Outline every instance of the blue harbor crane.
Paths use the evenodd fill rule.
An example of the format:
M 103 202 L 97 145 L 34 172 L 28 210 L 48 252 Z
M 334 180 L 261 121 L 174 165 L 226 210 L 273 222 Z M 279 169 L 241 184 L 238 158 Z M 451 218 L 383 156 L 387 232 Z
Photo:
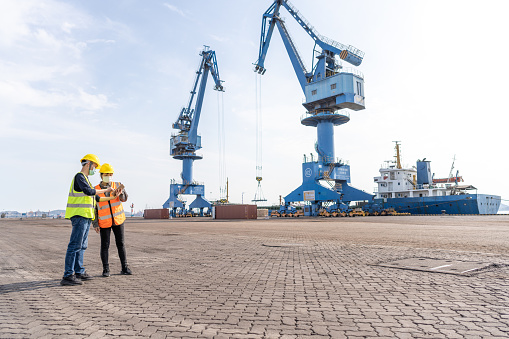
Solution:
M 200 215 L 203 215 L 204 209 L 211 210 L 211 203 L 204 198 L 205 189 L 203 184 L 199 184 L 193 180 L 193 161 L 203 159 L 202 155 L 196 153 L 196 151 L 202 148 L 201 141 L 201 137 L 197 133 L 208 75 L 211 74 L 215 84 L 214 90 L 224 92 L 224 88 L 220 78 L 217 64 L 215 51 L 211 50 L 206 45 L 199 55 L 202 57 L 190 95 L 190 98 L 187 107 L 183 107 L 177 120 L 171 127 L 180 131 L 176 134 L 172 135 L 170 141 L 170 155 L 175 159 L 182 160 L 183 165 L 181 175 L 182 183 L 177 183 L 174 179 L 170 185 L 170 195 L 167 201 L 163 204 L 163 208 L 170 208 L 173 216 L 177 214 L 186 214 L 185 202 L 180 197 L 180 195 L 196 195 L 196 199 L 189 205 L 189 210 L 200 209 Z M 193 109 L 192 106 L 196 95 L 196 102 Z
M 360 66 L 365 53 L 350 45 L 344 45 L 319 34 L 316 30 L 288 0 L 275 0 L 263 15 L 258 59 L 255 64 L 255 72 L 263 75 L 266 71 L 264 63 L 274 28 L 277 26 L 306 100 L 303 104 L 307 111 L 301 119 L 303 125 L 317 127 L 317 141 L 314 148 L 318 154 L 317 160 L 304 156 L 302 167 L 303 183 L 284 198 L 287 206 L 293 202 L 306 202 L 304 215 L 316 216 L 322 208 L 345 210 L 352 201 L 371 201 L 373 196 L 350 185 L 350 166 L 342 161 L 336 159 L 334 149 L 334 126 L 345 124 L 351 119 L 346 109 L 357 111 L 365 108 L 364 79 L 363 74 L 355 69 L 344 69 L 337 57 L 355 66 Z M 315 42 L 313 53 L 313 63 L 311 71 L 307 70 L 303 62 L 280 14 L 281 7 L 284 7 Z M 329 187 L 322 185 L 320 181 L 325 182 Z

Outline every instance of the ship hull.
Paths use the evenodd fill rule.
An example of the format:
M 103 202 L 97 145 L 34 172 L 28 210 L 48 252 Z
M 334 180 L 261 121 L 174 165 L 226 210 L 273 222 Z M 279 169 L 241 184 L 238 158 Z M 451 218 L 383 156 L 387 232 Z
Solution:
M 393 209 L 399 213 L 422 214 L 469 214 L 473 215 L 480 214 L 497 214 L 501 200 L 501 196 L 481 194 L 463 194 L 461 195 L 456 195 L 429 197 L 397 198 L 391 198 L 383 199 L 383 209 Z

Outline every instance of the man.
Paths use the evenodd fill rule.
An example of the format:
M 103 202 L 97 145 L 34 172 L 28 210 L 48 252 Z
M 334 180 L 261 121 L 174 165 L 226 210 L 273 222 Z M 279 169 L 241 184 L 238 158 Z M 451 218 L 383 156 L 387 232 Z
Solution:
M 91 223 L 95 216 L 94 210 L 96 201 L 100 201 L 98 194 L 110 192 L 114 189 L 110 188 L 101 190 L 94 189 L 88 178 L 89 175 L 93 175 L 100 164 L 99 158 L 93 154 L 87 154 L 81 160 L 82 169 L 74 177 L 71 183 L 68 198 L 65 216 L 66 219 L 70 219 L 72 224 L 72 230 L 65 258 L 65 270 L 64 275 L 61 281 L 61 285 L 79 285 L 83 284 L 82 280 L 89 280 L 93 278 L 86 273 L 83 263 L 84 252 L 88 245 L 88 234 Z M 109 200 L 114 199 L 114 197 L 102 198 Z
M 96 232 L 100 233 L 101 243 L 101 259 L 103 266 L 103 277 L 110 277 L 109 260 L 109 250 L 111 231 L 114 233 L 116 245 L 121 263 L 122 269 L 120 273 L 126 275 L 131 275 L 132 272 L 127 263 L 125 246 L 124 241 L 124 222 L 126 218 L 122 204 L 122 202 L 127 201 L 127 194 L 124 189 L 120 187 L 122 183 L 116 183 L 111 180 L 114 173 L 113 167 L 109 164 L 105 163 L 100 167 L 101 183 L 95 187 L 97 191 L 104 190 L 111 187 L 114 191 L 115 199 L 98 203 L 95 210 L 95 218 L 93 222 L 93 226 Z M 99 194 L 102 198 L 109 197 L 109 193 Z

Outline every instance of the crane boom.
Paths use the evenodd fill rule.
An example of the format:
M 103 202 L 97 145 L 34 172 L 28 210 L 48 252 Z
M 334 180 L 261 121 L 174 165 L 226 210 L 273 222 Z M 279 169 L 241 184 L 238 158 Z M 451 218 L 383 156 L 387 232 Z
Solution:
M 276 23 L 286 49 L 289 56 L 302 89 L 305 93 L 305 87 L 308 82 L 308 79 L 312 77 L 312 73 L 308 73 L 297 49 L 287 29 L 282 20 L 277 20 Z
M 255 71 L 261 74 L 265 73 L 264 63 L 274 28 L 276 23 L 275 19 L 279 17 L 279 12 L 281 5 L 281 1 L 275 1 L 264 14 L 262 20 L 261 34 L 258 60 L 255 64 Z M 267 27 L 267 21 L 269 19 L 268 29 Z
M 177 121 L 173 124 L 173 128 L 188 132 L 191 143 L 196 144 L 197 133 L 197 129 L 201 113 L 201 109 L 209 71 L 214 79 L 215 85 L 214 90 L 220 91 L 224 91 L 220 78 L 216 58 L 215 51 L 209 50 L 206 45 L 204 49 L 200 54 L 202 57 L 199 68 L 196 72 L 196 77 L 190 94 L 190 98 L 187 107 L 182 109 Z M 192 107 L 196 93 L 197 97 L 194 110 Z M 198 94 L 196 91 L 199 83 L 199 87 Z
M 358 66 L 363 62 L 364 52 L 350 45 L 345 45 L 321 35 L 297 9 L 296 7 L 287 0 L 275 0 L 274 2 L 264 14 L 262 21 L 262 29 L 259 53 L 259 57 L 255 65 L 255 71 L 263 75 L 266 70 L 264 66 L 265 59 L 271 39 L 275 24 L 282 23 L 279 12 L 282 5 L 294 18 L 305 31 L 315 42 L 319 46 L 324 50 L 338 55 L 343 60 L 353 65 Z M 270 20 L 268 30 L 267 28 L 267 20 Z

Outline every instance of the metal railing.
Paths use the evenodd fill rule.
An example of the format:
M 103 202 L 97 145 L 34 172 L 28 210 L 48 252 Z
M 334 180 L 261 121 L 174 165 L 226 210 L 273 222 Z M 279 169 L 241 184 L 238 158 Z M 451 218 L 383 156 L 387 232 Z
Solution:
M 309 22 L 300 12 L 295 6 L 288 1 L 285 1 L 288 7 L 287 6 L 287 10 L 289 7 L 289 11 L 295 18 L 296 19 L 302 21 L 305 25 L 307 27 L 303 27 L 306 29 L 307 28 L 308 29 L 314 34 L 318 36 L 318 35 L 314 28 Z
M 327 44 L 337 48 L 341 50 L 346 50 L 355 55 L 356 55 L 362 59 L 365 53 L 358 49 L 353 46 L 349 45 L 348 46 L 331 39 L 320 34 L 316 31 L 314 27 L 309 22 L 299 11 L 293 4 L 288 1 L 285 1 L 288 11 L 293 15 L 295 19 L 304 23 L 304 28 L 309 30 L 321 41 Z
M 183 185 L 195 186 L 204 185 L 204 182 L 200 182 L 195 180 L 193 180 L 191 184 L 183 184 L 185 183 L 181 180 L 171 179 L 170 182 L 170 184 L 174 184 Z
M 361 78 L 362 79 L 364 79 L 364 74 L 358 70 L 354 68 L 348 67 L 346 68 L 342 68 L 340 71 L 340 73 L 351 73 Z
M 349 112 L 343 110 L 339 110 L 332 112 L 330 111 L 332 110 L 320 109 L 322 110 L 317 110 L 313 112 L 307 112 L 300 117 L 301 121 L 307 118 L 317 116 L 332 115 L 336 115 L 345 116 L 349 118 L 350 118 L 350 116 Z

